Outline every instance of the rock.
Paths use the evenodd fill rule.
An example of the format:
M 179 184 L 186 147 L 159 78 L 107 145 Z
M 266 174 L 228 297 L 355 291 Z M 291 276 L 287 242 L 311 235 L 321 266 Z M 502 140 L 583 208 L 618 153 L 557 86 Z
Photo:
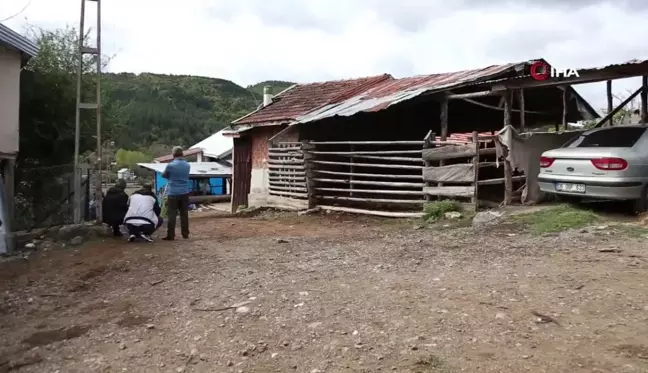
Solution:
M 276 352 L 271 354 L 271 358 L 275 358 L 280 354 Z
M 119 347 L 120 350 L 124 350 L 128 347 L 124 344 L 120 344 Z
M 506 314 L 502 312 L 498 312 L 495 317 L 497 319 L 504 319 L 506 318 Z
M 81 245 L 84 241 L 84 237 L 80 236 L 75 236 L 77 237 L 72 238 L 69 243 L 74 246 L 76 246 Z
M 32 250 L 36 249 L 36 244 L 32 243 L 27 243 L 24 247 L 26 248 L 24 249 Z
M 452 220 L 460 219 L 464 216 L 459 212 L 454 211 L 450 212 L 446 212 L 444 215 L 445 219 Z
M 183 373 L 185 370 L 185 368 L 183 367 L 178 367 L 174 370 L 178 373 Z
M 231 361 L 227 361 L 226 366 L 230 367 L 234 365 L 235 364 Z
M 283 244 L 288 243 L 290 242 L 284 239 L 277 239 L 276 242 L 280 244 Z
M 472 224 L 473 228 L 480 228 L 497 224 L 501 219 L 504 214 L 503 212 L 493 211 L 486 211 L 477 213 L 473 219 Z
M 250 312 L 250 308 L 246 306 L 241 306 L 236 308 L 235 312 L 241 314 L 246 314 Z
M 145 325 L 147 329 L 154 329 L 155 327 L 155 325 L 153 324 L 147 324 Z
M 73 225 L 66 225 L 61 227 L 57 233 L 57 238 L 65 241 L 70 240 L 78 236 L 82 236 L 83 237 L 91 235 L 94 228 L 92 224 L 75 224 Z

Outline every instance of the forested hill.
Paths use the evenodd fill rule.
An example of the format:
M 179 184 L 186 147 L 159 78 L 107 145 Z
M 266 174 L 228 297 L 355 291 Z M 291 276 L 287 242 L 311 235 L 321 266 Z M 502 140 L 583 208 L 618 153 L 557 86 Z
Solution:
M 112 136 L 117 147 L 128 149 L 148 148 L 157 144 L 190 146 L 223 128 L 236 119 L 255 109 L 262 101 L 263 86 L 271 85 L 275 94 L 294 84 L 289 82 L 272 81 L 262 82 L 245 88 L 227 80 L 203 77 L 143 73 L 138 75 L 130 73 L 109 74 L 102 79 L 102 95 L 104 118 L 112 128 Z

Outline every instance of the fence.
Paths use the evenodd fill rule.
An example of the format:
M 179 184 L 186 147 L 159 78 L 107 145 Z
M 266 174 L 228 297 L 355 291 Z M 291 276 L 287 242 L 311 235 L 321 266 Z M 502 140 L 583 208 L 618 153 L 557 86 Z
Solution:
M 56 225 L 70 224 L 74 223 L 74 193 L 75 189 L 74 182 L 74 165 L 70 164 L 46 167 L 24 168 L 16 168 L 15 208 L 14 225 L 13 230 L 20 231 Z M 90 172 L 88 166 L 83 166 L 81 177 L 82 190 L 81 203 L 81 216 L 83 220 L 90 220 L 91 184 Z
M 473 133 L 441 140 L 431 132 L 421 141 L 304 141 L 300 143 L 273 144 L 269 152 L 269 194 L 283 199 L 277 204 L 286 206 L 292 201 L 309 202 L 302 207 L 319 207 L 329 210 L 395 217 L 419 217 L 426 201 L 448 198 L 472 203 L 476 209 L 493 198 L 503 198 L 502 204 L 510 204 L 516 193 L 512 189 L 515 181 L 524 181 L 524 175 L 515 176 L 507 159 L 507 148 L 500 143 L 497 135 Z

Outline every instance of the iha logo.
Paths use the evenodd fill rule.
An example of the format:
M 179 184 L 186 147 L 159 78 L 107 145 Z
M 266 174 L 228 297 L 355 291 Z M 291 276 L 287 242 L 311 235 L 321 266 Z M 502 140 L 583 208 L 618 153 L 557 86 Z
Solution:
M 560 77 L 564 78 L 575 77 L 579 77 L 579 72 L 575 69 L 557 69 L 551 66 L 547 63 L 543 61 L 537 61 L 532 64 L 530 68 L 530 74 L 533 79 L 540 81 L 545 80 L 549 78 L 556 78 Z

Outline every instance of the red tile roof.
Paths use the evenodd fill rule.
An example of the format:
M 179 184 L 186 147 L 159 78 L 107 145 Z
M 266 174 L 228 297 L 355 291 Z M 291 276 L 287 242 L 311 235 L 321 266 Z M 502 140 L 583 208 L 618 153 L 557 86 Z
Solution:
M 296 85 L 292 88 L 273 98 L 273 103 L 233 122 L 234 125 L 253 124 L 279 123 L 292 121 L 305 114 L 324 105 L 340 102 L 359 94 L 385 81 L 393 79 L 389 74 L 363 78 Z

